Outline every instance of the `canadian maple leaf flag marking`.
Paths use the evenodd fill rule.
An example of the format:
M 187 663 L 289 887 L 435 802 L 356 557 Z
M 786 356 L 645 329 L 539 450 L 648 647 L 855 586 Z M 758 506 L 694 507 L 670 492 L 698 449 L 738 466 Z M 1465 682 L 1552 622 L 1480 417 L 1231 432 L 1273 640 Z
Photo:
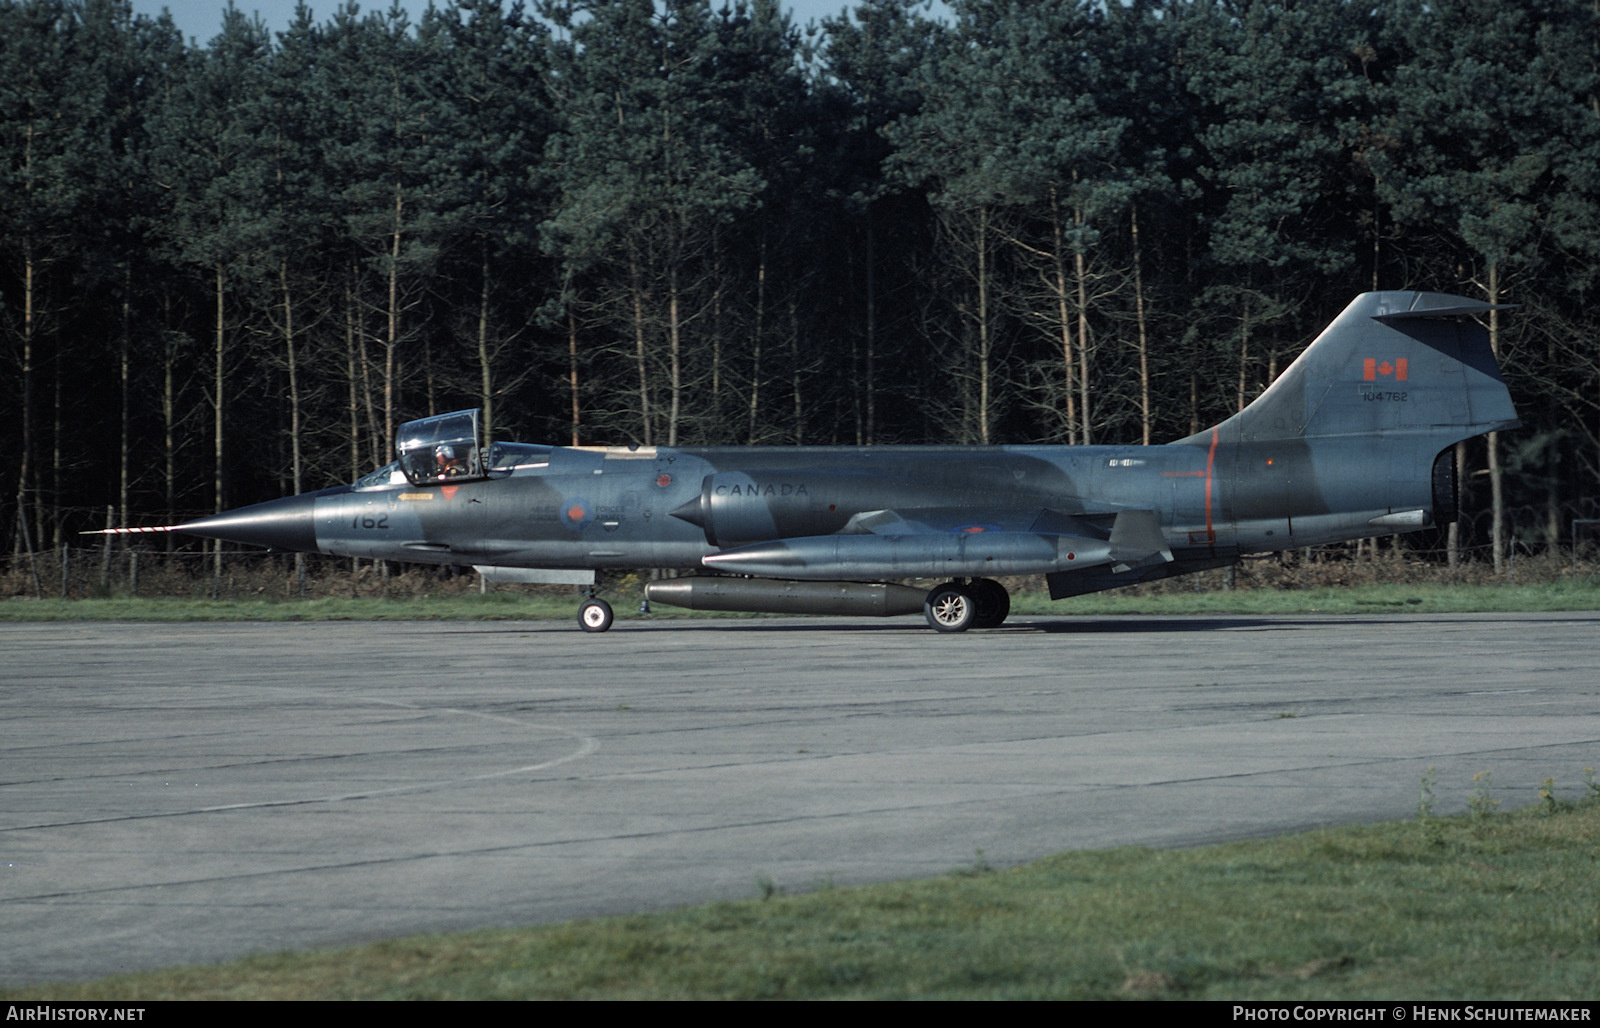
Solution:
M 1408 364 L 1406 358 L 1400 358 L 1392 361 L 1388 359 L 1379 360 L 1374 358 L 1365 358 L 1364 363 L 1363 380 L 1368 381 L 1375 381 L 1379 378 L 1392 378 L 1397 381 L 1406 381 L 1408 377 Z

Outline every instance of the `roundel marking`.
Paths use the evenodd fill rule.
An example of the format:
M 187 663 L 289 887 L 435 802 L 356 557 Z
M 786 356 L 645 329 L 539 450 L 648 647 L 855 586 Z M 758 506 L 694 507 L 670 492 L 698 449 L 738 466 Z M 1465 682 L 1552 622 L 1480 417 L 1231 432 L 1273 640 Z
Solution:
M 593 509 L 586 499 L 574 499 L 566 504 L 561 511 L 561 518 L 564 524 L 571 528 L 577 528 L 581 527 L 593 518 Z
M 671 485 L 672 477 L 670 474 L 662 473 L 655 479 L 657 487 L 665 488 Z

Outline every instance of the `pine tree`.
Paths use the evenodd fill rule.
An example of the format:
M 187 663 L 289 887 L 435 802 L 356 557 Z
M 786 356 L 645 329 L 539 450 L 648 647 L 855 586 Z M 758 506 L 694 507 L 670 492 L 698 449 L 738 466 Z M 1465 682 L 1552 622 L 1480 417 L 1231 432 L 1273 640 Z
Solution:
M 516 7 L 506 10 L 498 0 L 465 0 L 432 16 L 444 37 L 445 59 L 434 65 L 433 91 L 451 108 L 450 124 L 457 129 L 449 138 L 438 137 L 445 180 L 453 186 L 440 197 L 446 208 L 448 259 L 460 288 L 471 292 L 473 304 L 458 302 L 460 338 L 473 340 L 471 352 L 462 363 L 476 366 L 474 394 L 483 410 L 483 431 L 492 437 L 502 417 L 497 402 L 527 377 L 531 365 L 513 345 L 526 331 L 527 319 L 518 327 L 504 314 L 507 301 L 535 308 L 555 289 L 552 270 L 538 257 L 536 224 L 547 216 L 550 188 L 542 157 L 553 123 L 547 91 L 547 30 Z
M 402 403 L 410 410 L 435 413 L 438 385 L 423 318 L 445 231 L 441 221 L 447 202 L 441 194 L 448 186 L 441 141 L 458 132 L 450 108 L 428 89 L 431 65 L 441 60 L 445 41 L 435 18 L 414 33 L 406 12 L 396 5 L 387 12 L 360 18 L 353 2 L 337 12 L 327 32 L 327 58 L 320 64 L 319 91 L 330 103 L 326 139 L 330 174 L 349 246 L 345 276 L 351 305 L 347 312 L 363 366 L 377 364 L 363 376 L 370 419 L 372 458 L 377 463 L 393 441 Z M 412 401 L 401 396 L 406 371 L 420 367 L 424 401 Z M 370 362 L 368 340 L 375 341 L 382 359 Z
M 609 328 L 614 352 L 630 346 L 637 386 L 631 413 L 639 442 L 677 445 L 690 385 L 686 360 L 696 322 L 703 320 L 711 302 L 701 286 L 714 259 L 717 230 L 751 208 L 764 185 L 757 171 L 741 157 L 719 115 L 728 96 L 716 79 L 717 35 L 708 4 L 701 0 L 674 0 L 658 8 L 648 0 L 604 3 L 545 4 L 540 11 L 566 34 L 556 58 L 562 128 L 552 140 L 548 157 L 561 194 L 554 215 L 544 226 L 546 248 L 561 260 L 569 280 L 584 279 L 593 316 Z
M 912 358 L 889 350 L 896 335 L 886 330 L 884 293 L 911 292 L 917 286 L 903 277 L 915 263 L 909 244 L 918 234 L 907 229 L 926 218 L 927 209 L 921 193 L 887 174 L 891 126 L 920 112 L 926 95 L 919 87 L 919 70 L 931 59 L 944 34 L 943 26 L 925 17 L 921 0 L 865 0 L 822 25 L 824 40 L 818 57 L 822 70 L 817 109 L 823 119 L 824 172 L 841 203 L 841 231 L 832 245 L 849 249 L 854 271 L 840 286 L 859 293 L 859 315 L 845 329 L 861 341 L 851 348 L 852 409 L 856 416 L 855 443 L 871 445 L 879 440 L 884 420 L 879 411 L 880 395 L 885 389 L 879 369 L 886 361 Z M 901 273 L 887 290 L 883 284 L 887 273 Z
M 1238 411 L 1264 388 L 1283 361 L 1271 329 L 1283 324 L 1298 338 L 1297 324 L 1324 318 L 1325 311 L 1306 312 L 1302 306 L 1316 285 L 1352 266 L 1353 247 L 1340 230 L 1349 221 L 1342 206 L 1347 160 L 1339 129 L 1362 97 L 1351 58 L 1360 9 L 1341 5 L 1286 6 L 1265 0 L 1199 6 L 1184 22 L 1182 40 L 1188 67 L 1188 88 L 1206 108 L 1195 142 L 1199 157 L 1193 173 L 1206 205 L 1208 283 L 1196 299 L 1195 320 L 1220 349 L 1237 354 L 1235 386 L 1229 407 Z
M 16 413 L 15 494 L 18 514 L 16 548 L 40 546 L 45 528 L 39 412 L 40 371 L 47 369 L 59 392 L 62 338 L 59 325 L 79 244 L 77 211 L 87 200 L 81 179 L 84 136 L 103 91 L 91 78 L 90 57 L 81 50 L 82 21 L 76 8 L 59 0 L 6 0 L 0 4 L 0 151 L 6 156 L 0 167 L 0 276 L 0 324 L 14 355 L 16 392 L 5 406 Z M 60 468 L 59 412 L 56 417 L 54 466 Z M 30 507 L 34 518 L 31 530 L 22 517 Z
M 1553 39 L 1583 34 L 1578 8 L 1562 1 L 1508 5 L 1466 0 L 1399 6 L 1398 21 L 1412 55 L 1395 76 L 1388 129 L 1399 145 L 1375 157 L 1380 192 L 1399 221 L 1442 237 L 1457 253 L 1458 278 L 1470 280 L 1490 302 L 1507 302 L 1533 290 L 1545 266 L 1547 239 L 1593 252 L 1596 136 L 1592 86 L 1564 80 L 1548 46 Z M 1486 444 L 1492 518 L 1491 555 L 1496 571 L 1503 569 L 1508 542 L 1504 472 L 1499 434 L 1491 433 Z M 1507 344 L 1498 312 L 1490 312 L 1490 345 L 1514 374 L 1530 355 Z

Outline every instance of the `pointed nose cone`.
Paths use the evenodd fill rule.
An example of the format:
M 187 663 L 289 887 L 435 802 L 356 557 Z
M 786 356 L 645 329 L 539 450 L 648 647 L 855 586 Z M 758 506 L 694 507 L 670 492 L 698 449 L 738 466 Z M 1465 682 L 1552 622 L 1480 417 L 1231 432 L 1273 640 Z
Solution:
M 183 533 L 281 550 L 318 552 L 314 516 L 315 494 L 303 494 L 257 504 L 189 522 L 176 528 Z

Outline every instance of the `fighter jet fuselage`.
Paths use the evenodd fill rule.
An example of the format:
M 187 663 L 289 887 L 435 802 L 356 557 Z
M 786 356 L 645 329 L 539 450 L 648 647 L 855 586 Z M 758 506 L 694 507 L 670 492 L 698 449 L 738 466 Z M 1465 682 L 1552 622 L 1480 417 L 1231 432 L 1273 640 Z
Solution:
M 570 447 L 480 442 L 474 410 L 410 422 L 397 435 L 397 462 L 354 483 L 172 526 L 178 531 L 279 548 L 391 560 L 474 566 L 490 577 L 584 583 L 612 569 L 669 569 L 698 577 L 651 584 L 650 598 L 686 606 L 816 612 L 903 613 L 921 604 L 932 626 L 947 631 L 1000 623 L 1010 603 L 995 578 L 1043 574 L 1055 599 L 1234 563 L 1245 555 L 1419 529 L 1455 518 L 1455 442 L 1518 423 L 1477 315 L 1493 308 L 1482 302 L 1439 293 L 1363 293 L 1253 404 L 1215 427 L 1165 446 L 833 447 L 759 448 Z M 591 600 L 579 617 L 590 631 L 610 627 L 610 608 Z M 925 596 L 897 582 L 946 579 Z

